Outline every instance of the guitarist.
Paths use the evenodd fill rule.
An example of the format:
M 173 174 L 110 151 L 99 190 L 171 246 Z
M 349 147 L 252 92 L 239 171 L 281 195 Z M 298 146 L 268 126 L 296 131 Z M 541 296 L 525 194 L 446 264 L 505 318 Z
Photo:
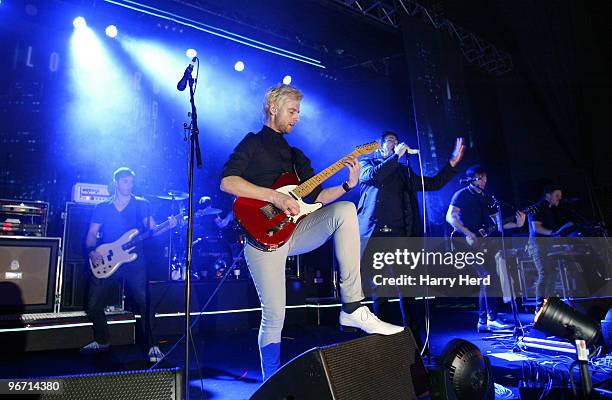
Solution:
M 124 281 L 127 288 L 127 293 L 134 306 L 134 311 L 142 316 L 137 322 L 137 339 L 148 353 L 149 361 L 156 362 L 162 359 L 163 355 L 158 346 L 151 329 L 151 316 L 147 304 L 147 272 L 141 241 L 134 250 L 139 255 L 135 260 L 122 266 L 109 278 L 100 279 L 92 275 L 89 286 L 87 312 L 88 316 L 93 323 L 94 335 L 94 341 L 80 349 L 82 353 L 93 353 L 109 349 L 109 332 L 104 311 L 108 294 L 114 285 L 114 281 Z M 114 197 L 97 205 L 94 210 L 86 239 L 86 244 L 88 255 L 92 262 L 99 263 L 103 256 L 95 251 L 97 245 L 114 242 L 126 232 L 135 228 L 143 231 L 154 228 L 156 225 L 150 210 L 150 204 L 146 199 L 132 195 L 135 173 L 127 167 L 121 167 L 114 172 L 114 179 L 115 193 Z M 176 226 L 176 219 L 171 218 L 166 229 L 159 230 L 156 235 Z
M 356 210 L 353 203 L 343 201 L 330 204 L 357 185 L 360 169 L 356 157 L 348 157 L 343 161 L 349 172 L 349 179 L 342 185 L 324 189 L 318 187 L 310 194 L 311 200 L 327 205 L 301 219 L 287 243 L 273 251 L 262 251 L 250 241 L 246 244 L 244 253 L 259 296 L 262 308 L 262 317 L 258 336 L 263 380 L 268 379 L 280 366 L 280 344 L 285 315 L 286 295 L 284 270 L 287 257 L 315 250 L 333 236 L 336 256 L 339 262 L 342 309 L 340 315 L 340 326 L 361 329 L 368 333 L 375 333 L 388 335 L 400 332 L 403 328 L 380 321 L 366 306 L 362 306 L 360 302 L 364 297 L 361 285 L 359 249 L 359 233 Z M 303 95 L 298 89 L 290 85 L 280 84 L 266 91 L 263 110 L 266 125 L 257 133 L 248 133 L 233 151 L 222 172 L 221 190 L 236 196 L 269 202 L 287 215 L 299 215 L 299 205 L 293 198 L 270 188 L 278 176 L 287 172 L 294 172 L 302 182 L 315 175 L 310 161 L 301 150 L 290 146 L 285 138 L 299 121 L 300 105 Z
M 480 228 L 489 226 L 495 222 L 496 210 L 491 197 L 485 194 L 485 190 L 487 183 L 487 172 L 481 165 L 475 165 L 468 168 L 466 172 L 467 180 L 471 182 L 468 186 L 456 192 L 453 196 L 446 215 L 447 222 L 454 228 L 454 232 L 466 237 L 466 247 L 479 249 L 484 243 L 478 232 Z M 500 283 L 495 270 L 496 263 L 494 256 L 498 249 L 489 249 L 485 254 L 485 262 L 482 268 L 476 270 L 481 277 L 491 275 L 490 286 L 482 285 L 479 295 L 479 318 L 477 326 L 478 333 L 511 328 L 511 325 L 505 323 L 498 318 L 497 311 L 498 297 L 491 295 L 501 293 Z M 516 221 L 504 224 L 503 229 L 521 228 L 524 224 L 526 217 L 524 213 L 519 211 L 516 215 Z

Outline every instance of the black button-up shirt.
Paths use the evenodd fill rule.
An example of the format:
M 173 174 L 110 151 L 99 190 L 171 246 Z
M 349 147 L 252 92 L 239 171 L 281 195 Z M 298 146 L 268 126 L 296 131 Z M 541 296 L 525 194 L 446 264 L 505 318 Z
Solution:
M 222 178 L 229 176 L 239 176 L 256 185 L 269 188 L 282 173 L 289 172 L 296 173 L 301 183 L 315 175 L 310 160 L 301 150 L 290 146 L 282 134 L 265 125 L 259 133 L 248 133 L 236 147 L 225 164 L 221 174 Z M 309 195 L 314 201 L 323 188 L 319 186 Z

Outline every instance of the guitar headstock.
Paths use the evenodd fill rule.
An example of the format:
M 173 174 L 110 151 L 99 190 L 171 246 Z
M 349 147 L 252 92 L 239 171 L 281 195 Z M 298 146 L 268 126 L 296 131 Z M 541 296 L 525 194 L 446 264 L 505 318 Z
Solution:
M 360 146 L 357 146 L 355 150 L 360 155 L 364 155 L 369 154 L 380 148 L 380 144 L 378 141 L 374 141 Z

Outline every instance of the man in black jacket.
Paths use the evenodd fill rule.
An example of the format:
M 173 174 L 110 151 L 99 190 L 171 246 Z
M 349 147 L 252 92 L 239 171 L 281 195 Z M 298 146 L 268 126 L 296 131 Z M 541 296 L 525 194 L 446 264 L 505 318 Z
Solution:
M 370 157 L 360 159 L 361 170 L 360 175 L 360 197 L 358 205 L 358 215 L 360 234 L 364 244 L 371 237 L 415 237 L 422 236 L 422 229 L 416 191 L 423 191 L 421 179 L 407 164 L 399 162 L 405 155 L 417 152 L 398 140 L 398 134 L 387 130 L 382 135 L 380 149 Z M 456 173 L 456 167 L 463 157 L 465 149 L 462 138 L 458 138 L 452 155 L 448 163 L 434 177 L 423 177 L 425 191 L 440 190 Z M 400 305 L 404 326 L 410 326 L 418 342 L 420 328 L 416 325 L 415 304 L 413 300 L 407 301 L 400 296 Z M 388 300 L 374 297 L 374 310 L 376 314 L 383 313 L 388 304 Z

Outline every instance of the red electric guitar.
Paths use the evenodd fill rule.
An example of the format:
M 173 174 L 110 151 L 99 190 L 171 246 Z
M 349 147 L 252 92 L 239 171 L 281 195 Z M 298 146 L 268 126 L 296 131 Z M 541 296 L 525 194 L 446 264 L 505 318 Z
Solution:
M 275 207 L 272 203 L 248 198 L 238 197 L 233 205 L 233 209 L 236 219 L 261 249 L 271 251 L 285 244 L 293 233 L 298 222 L 304 217 L 322 207 L 322 203 L 308 204 L 301 199 L 311 193 L 315 188 L 344 167 L 344 157 L 301 184 L 298 177 L 292 173 L 285 173 L 279 176 L 271 188 L 292 197 L 298 202 L 300 210 L 298 215 L 288 217 L 283 211 Z M 380 147 L 380 142 L 373 142 L 357 147 L 350 155 L 357 157 L 371 153 Z

